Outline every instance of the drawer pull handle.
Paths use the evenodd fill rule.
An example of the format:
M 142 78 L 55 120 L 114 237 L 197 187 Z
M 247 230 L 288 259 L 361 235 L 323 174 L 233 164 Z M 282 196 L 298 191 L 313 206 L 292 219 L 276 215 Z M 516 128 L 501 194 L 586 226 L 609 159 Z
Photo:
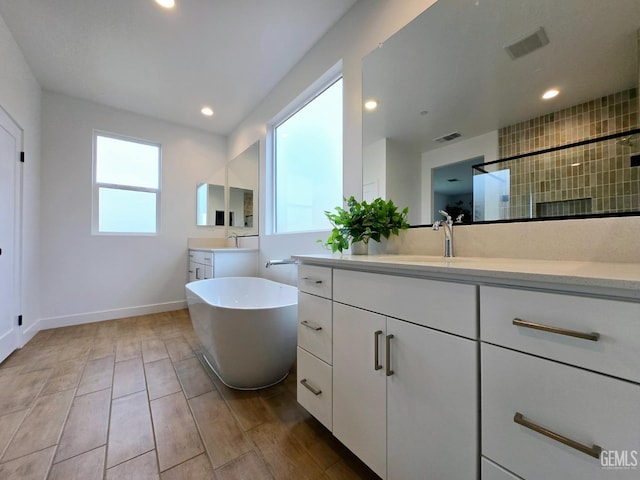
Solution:
M 386 376 L 390 376 L 394 374 L 395 373 L 390 367 L 390 357 L 391 341 L 394 337 L 395 336 L 391 334 L 386 336 Z
M 317 284 L 321 284 L 324 282 L 321 280 L 314 280 L 308 277 L 303 277 L 303 280 L 310 281 L 315 281 L 313 282 Z
M 599 458 L 602 451 L 601 447 L 597 445 L 588 446 L 575 441 L 561 435 L 536 424 L 525 419 L 521 413 L 516 412 L 513 421 L 518 424 L 530 429 L 541 434 L 595 458 Z
M 301 384 L 315 395 L 317 396 L 321 394 L 322 392 L 321 390 L 316 388 L 309 384 L 306 378 L 301 380 L 300 381 Z
M 539 330 L 562 335 L 574 337 L 591 341 L 598 341 L 600 336 L 598 332 L 587 333 L 541 324 L 525 321 L 518 318 L 514 318 L 512 324 L 518 326 Z
M 382 369 L 383 367 L 379 362 L 379 337 L 384 333 L 380 330 L 379 330 L 374 333 L 374 370 L 376 371 Z
M 304 326 L 315 331 L 319 331 L 322 330 L 322 327 L 316 324 L 310 322 L 306 320 L 304 320 L 300 323 Z

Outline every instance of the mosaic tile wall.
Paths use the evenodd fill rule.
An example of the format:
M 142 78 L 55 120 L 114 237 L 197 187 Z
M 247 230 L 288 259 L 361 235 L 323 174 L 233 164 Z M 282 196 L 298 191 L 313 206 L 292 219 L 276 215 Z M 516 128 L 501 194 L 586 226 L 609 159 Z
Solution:
M 545 154 L 532 156 L 498 164 L 496 168 L 511 168 L 510 182 L 509 218 L 529 218 L 532 211 L 536 215 L 564 216 L 579 213 L 602 213 L 635 211 L 640 210 L 640 167 L 630 167 L 629 154 L 640 152 L 640 134 L 635 139 L 636 147 L 621 146 L 614 140 L 601 142 Z M 499 130 L 499 152 L 502 159 L 508 157 L 621 132 L 639 127 L 637 89 L 631 89 L 510 126 Z

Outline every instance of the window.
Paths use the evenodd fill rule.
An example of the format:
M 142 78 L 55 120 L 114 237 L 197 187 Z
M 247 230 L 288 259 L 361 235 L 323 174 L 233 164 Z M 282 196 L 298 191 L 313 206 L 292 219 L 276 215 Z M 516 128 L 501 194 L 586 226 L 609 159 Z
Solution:
M 335 80 L 335 74 L 329 87 L 325 82 L 323 90 L 300 108 L 273 127 L 274 150 L 274 202 L 275 208 L 274 231 L 278 233 L 286 233 L 329 229 L 330 225 L 324 212 L 342 204 L 343 190 L 342 174 L 343 170 L 343 160 L 342 156 L 343 112 L 342 78 Z
M 93 222 L 93 232 L 100 234 L 154 234 L 158 232 L 160 196 L 160 145 L 97 132 L 94 135 L 94 178 L 93 201 L 94 209 Z

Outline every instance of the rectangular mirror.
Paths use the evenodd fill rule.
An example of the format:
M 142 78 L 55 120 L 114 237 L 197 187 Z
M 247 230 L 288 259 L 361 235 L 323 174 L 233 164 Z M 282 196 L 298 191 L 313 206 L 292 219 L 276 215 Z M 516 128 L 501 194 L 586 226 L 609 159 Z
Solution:
M 258 235 L 258 193 L 259 171 L 259 144 L 256 142 L 239 155 L 230 161 L 227 167 L 227 182 L 229 189 L 228 200 L 229 226 L 230 232 L 245 236 L 250 235 Z
M 590 0 L 480 0 L 439 0 L 363 60 L 363 102 L 375 101 L 377 107 L 363 110 L 363 198 L 379 195 L 410 207 L 410 224 L 428 224 L 441 217 L 432 213 L 443 205 L 468 211 L 475 221 L 505 221 L 591 215 L 640 214 L 640 170 L 635 159 L 640 151 L 638 108 L 638 30 L 640 26 L 640 3 L 636 0 L 613 0 L 605 2 Z M 565 166 L 571 158 L 541 162 L 535 152 L 620 134 L 608 147 L 594 145 L 574 150 L 573 155 L 586 156 L 581 168 Z M 496 164 L 488 170 L 489 176 L 473 175 L 472 165 L 511 159 L 507 169 Z M 542 95 L 553 88 L 559 92 L 555 97 L 543 100 Z M 593 205 L 590 214 L 577 206 L 576 202 Z
M 196 190 L 196 225 L 201 226 L 224 226 L 224 186 L 206 183 L 198 183 Z

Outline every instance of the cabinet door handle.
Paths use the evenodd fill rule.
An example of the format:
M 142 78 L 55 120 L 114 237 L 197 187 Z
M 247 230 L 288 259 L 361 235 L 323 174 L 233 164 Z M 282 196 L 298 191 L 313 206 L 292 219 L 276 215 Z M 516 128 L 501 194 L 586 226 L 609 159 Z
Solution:
M 380 330 L 379 330 L 374 333 L 374 370 L 376 371 L 382 369 L 383 367 L 379 362 L 379 337 L 384 333 Z
M 196 280 L 199 280 L 200 278 L 200 268 L 198 267 L 196 267 Z
M 322 327 L 318 325 L 313 323 L 306 320 L 303 320 L 301 323 L 302 325 L 315 331 L 319 331 L 322 330 Z
M 321 280 L 314 280 L 308 277 L 303 277 L 303 280 L 310 281 L 315 281 L 313 282 L 317 284 L 321 284 L 324 282 Z
M 394 374 L 395 373 L 390 367 L 390 357 L 391 341 L 394 337 L 395 336 L 391 334 L 386 336 L 386 376 L 390 376 Z
M 524 417 L 521 413 L 516 412 L 513 421 L 518 424 L 523 426 L 577 450 L 590 456 L 595 458 L 599 458 L 602 451 L 601 447 L 597 445 L 588 446 L 575 441 L 559 434 L 527 420 Z
M 513 318 L 512 324 L 517 326 L 539 330 L 540 330 L 556 334 L 574 337 L 591 341 L 598 341 L 600 336 L 598 332 L 587 333 L 541 324 L 525 321 L 518 318 Z
M 301 384 L 315 395 L 317 396 L 321 394 L 322 392 L 321 390 L 316 388 L 309 384 L 306 378 L 301 380 L 300 381 Z

